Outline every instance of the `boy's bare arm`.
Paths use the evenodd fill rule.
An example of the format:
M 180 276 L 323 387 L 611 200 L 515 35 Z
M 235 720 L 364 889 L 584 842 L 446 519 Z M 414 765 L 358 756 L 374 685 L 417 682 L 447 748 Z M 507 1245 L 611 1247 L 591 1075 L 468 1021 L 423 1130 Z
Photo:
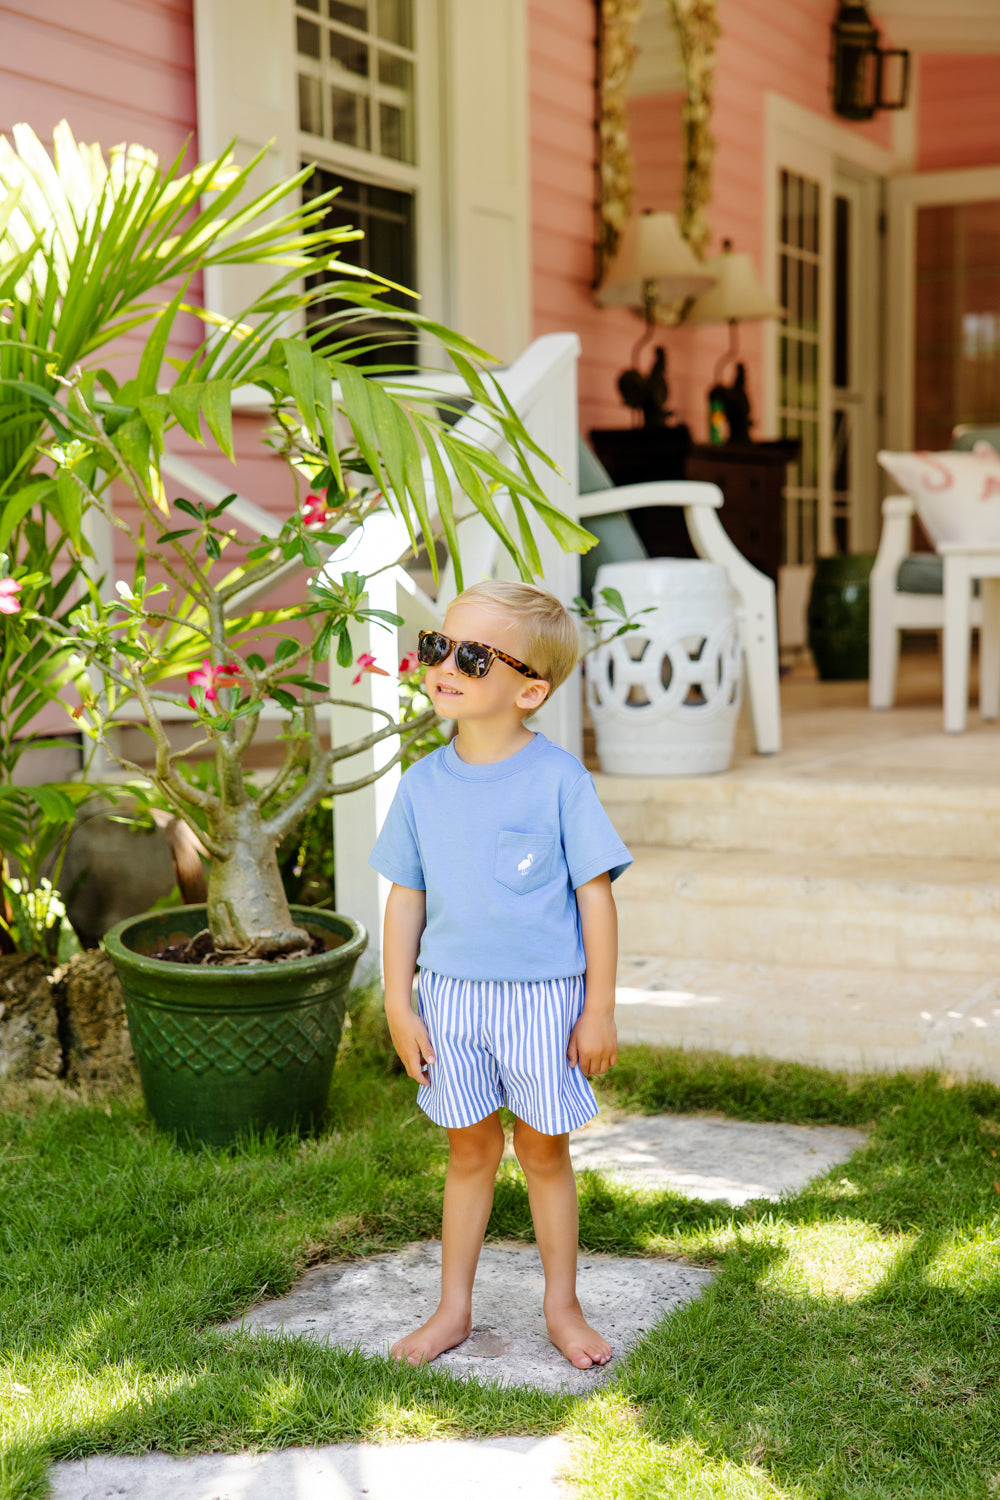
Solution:
M 412 987 L 420 941 L 426 920 L 426 896 L 424 891 L 393 884 L 387 901 L 383 933 L 383 956 L 385 983 L 385 1011 L 393 1044 L 409 1076 L 419 1083 L 428 1084 L 427 1063 L 435 1060 L 425 1026 L 412 1009 Z
M 613 1066 L 617 1058 L 617 1036 L 614 1015 L 618 936 L 617 931 L 617 914 L 609 876 L 606 872 L 576 889 L 586 964 L 584 1009 L 570 1037 L 567 1056 L 571 1065 L 578 1065 L 586 1075 L 605 1073 Z

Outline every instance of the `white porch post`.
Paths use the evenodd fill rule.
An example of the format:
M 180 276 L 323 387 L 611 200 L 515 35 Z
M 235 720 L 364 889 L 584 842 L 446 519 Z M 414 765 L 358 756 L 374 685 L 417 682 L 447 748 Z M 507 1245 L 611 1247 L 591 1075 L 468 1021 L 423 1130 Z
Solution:
M 537 340 L 530 351 L 540 360 L 551 360 L 553 351 L 559 352 L 545 381 L 537 387 L 525 409 L 519 404 L 516 392 L 508 385 L 507 392 L 535 441 L 559 466 L 560 473 L 539 462 L 533 463 L 535 478 L 553 504 L 576 520 L 579 507 L 577 369 L 580 351 L 579 339 L 574 335 L 556 334 Z M 533 719 L 532 723 L 561 747 L 582 758 L 582 692 L 580 667 Z M 580 594 L 580 555 L 563 551 L 550 531 L 539 523 L 533 528 L 543 567 L 542 584 L 567 606 Z

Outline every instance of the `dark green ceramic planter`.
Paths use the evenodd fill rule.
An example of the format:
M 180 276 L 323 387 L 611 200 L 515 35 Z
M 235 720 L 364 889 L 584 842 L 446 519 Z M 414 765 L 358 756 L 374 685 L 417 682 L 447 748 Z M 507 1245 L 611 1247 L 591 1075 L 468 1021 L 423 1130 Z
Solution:
M 304 959 L 225 968 L 175 964 L 151 957 L 170 943 L 182 942 L 206 926 L 204 906 L 188 906 L 133 917 L 112 928 L 103 941 L 123 986 L 130 1034 L 149 1111 L 156 1123 L 186 1144 L 228 1145 L 249 1129 L 307 1132 L 320 1123 L 325 1109 L 353 970 L 368 941 L 364 928 L 350 918 L 312 908 L 292 907 L 297 924 L 341 945 Z
M 854 554 L 824 558 L 817 562 L 808 607 L 808 642 L 821 680 L 863 680 L 869 677 L 869 578 L 876 554 Z

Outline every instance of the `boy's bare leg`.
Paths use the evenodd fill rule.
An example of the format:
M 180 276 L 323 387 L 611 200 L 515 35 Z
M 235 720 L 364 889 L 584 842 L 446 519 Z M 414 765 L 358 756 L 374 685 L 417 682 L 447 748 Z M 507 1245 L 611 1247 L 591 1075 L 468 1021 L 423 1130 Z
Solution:
M 449 1158 L 443 1205 L 441 1298 L 437 1309 L 427 1322 L 392 1346 L 391 1355 L 414 1365 L 430 1361 L 469 1336 L 472 1327 L 471 1306 L 474 1277 L 493 1201 L 495 1178 L 504 1148 L 504 1136 L 497 1111 L 475 1125 L 449 1130 Z
M 517 1117 L 514 1130 L 514 1148 L 526 1178 L 533 1224 L 545 1276 L 544 1312 L 550 1339 L 577 1369 L 609 1362 L 612 1352 L 610 1344 L 585 1320 L 576 1292 L 578 1232 L 578 1204 L 575 1178 L 569 1153 L 569 1134 L 554 1136 L 542 1134 Z

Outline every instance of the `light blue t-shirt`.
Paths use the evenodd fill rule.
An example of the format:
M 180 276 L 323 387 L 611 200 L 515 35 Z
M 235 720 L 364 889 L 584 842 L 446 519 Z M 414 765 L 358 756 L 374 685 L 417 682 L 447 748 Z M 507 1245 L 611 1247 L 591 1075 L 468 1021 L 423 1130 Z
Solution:
M 599 802 L 592 778 L 576 758 L 537 733 L 529 744 L 508 759 L 484 766 L 462 762 L 452 742 L 421 760 L 404 774 L 369 861 L 394 884 L 426 890 L 426 922 L 417 959 L 421 966 L 458 979 L 534 980 L 564 978 L 586 971 L 575 888 L 605 872 L 614 880 L 633 860 Z

